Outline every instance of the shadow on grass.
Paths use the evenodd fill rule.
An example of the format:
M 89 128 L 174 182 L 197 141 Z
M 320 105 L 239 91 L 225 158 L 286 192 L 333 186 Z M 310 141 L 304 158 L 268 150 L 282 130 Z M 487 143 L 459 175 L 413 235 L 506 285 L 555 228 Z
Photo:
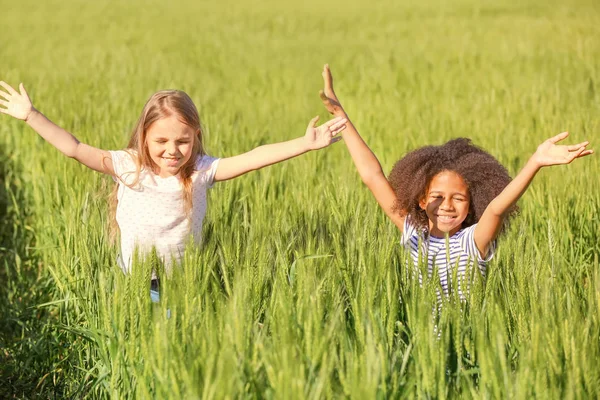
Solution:
M 36 307 L 50 301 L 54 284 L 35 251 L 35 234 L 30 226 L 31 218 L 27 197 L 27 184 L 19 175 L 18 167 L 5 155 L 0 152 L 0 398 L 63 398 L 63 391 L 60 376 L 60 362 L 66 355 L 66 348 L 61 344 L 52 324 L 56 319 L 54 307 Z

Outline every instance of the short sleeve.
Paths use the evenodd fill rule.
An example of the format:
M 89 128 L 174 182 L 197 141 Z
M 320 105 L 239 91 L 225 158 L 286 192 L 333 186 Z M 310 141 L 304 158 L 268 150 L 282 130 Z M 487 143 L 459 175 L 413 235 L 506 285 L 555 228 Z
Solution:
M 214 179 L 218 166 L 220 159 L 206 155 L 197 158 L 196 169 L 209 189 L 214 185 Z
M 113 178 L 116 182 L 123 181 L 127 182 L 128 175 L 135 176 L 137 167 L 133 155 L 128 152 L 123 150 L 117 151 L 109 151 L 112 161 L 113 167 L 115 174 Z
M 487 256 L 484 259 L 481 255 L 478 249 L 474 240 L 474 231 L 477 224 L 475 224 L 464 229 L 460 241 L 462 249 L 469 255 L 474 257 L 479 262 L 487 263 L 492 259 L 495 253 L 496 244 L 495 240 L 491 242 L 489 247 Z
M 409 245 L 410 241 L 413 236 L 417 235 L 417 229 L 415 225 L 413 224 L 409 215 L 407 215 L 404 221 L 402 237 L 401 238 L 401 244 L 405 246 Z

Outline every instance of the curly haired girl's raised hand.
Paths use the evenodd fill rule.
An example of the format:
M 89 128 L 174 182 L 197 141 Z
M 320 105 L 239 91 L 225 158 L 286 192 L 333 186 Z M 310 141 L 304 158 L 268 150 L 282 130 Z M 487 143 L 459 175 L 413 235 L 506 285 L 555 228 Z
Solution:
M 351 157 L 364 184 L 368 187 L 383 210 L 387 215 L 402 232 L 405 217 L 396 212 L 394 208 L 397 199 L 394 191 L 390 185 L 383 172 L 380 164 L 377 158 L 360 135 L 341 105 L 333 89 L 333 80 L 329 65 L 325 64 L 322 73 L 324 84 L 324 89 L 320 91 L 320 97 L 327 110 L 338 117 L 344 117 L 346 121 L 346 128 L 342 134 Z
M 19 84 L 19 93 L 12 87 L 4 81 L 0 81 L 0 84 L 7 92 L 0 90 L 0 112 L 11 116 L 18 119 L 26 121 L 33 111 L 34 109 L 31 101 L 22 83 Z
M 563 132 L 543 142 L 518 174 L 494 200 L 488 205 L 478 223 L 474 233 L 475 242 L 482 255 L 486 255 L 490 244 L 497 236 L 508 210 L 516 203 L 526 190 L 539 170 L 545 166 L 567 164 L 578 158 L 592 154 L 592 150 L 585 149 L 589 144 L 588 140 L 574 145 L 557 145 L 556 143 L 568 137 L 568 132 Z
M 589 141 L 585 141 L 574 145 L 557 145 L 558 142 L 566 138 L 569 134 L 568 132 L 563 132 L 545 141 L 539 146 L 533 156 L 533 159 L 537 162 L 540 167 L 565 164 L 571 163 L 574 159 L 586 156 L 592 154 L 593 150 L 585 149 L 589 145 Z
M 328 64 L 325 64 L 322 72 L 322 76 L 324 81 L 324 89 L 319 92 L 320 97 L 324 105 L 329 112 L 334 115 L 338 116 L 345 115 L 345 112 L 338 99 L 334 91 L 333 86 L 333 78 Z

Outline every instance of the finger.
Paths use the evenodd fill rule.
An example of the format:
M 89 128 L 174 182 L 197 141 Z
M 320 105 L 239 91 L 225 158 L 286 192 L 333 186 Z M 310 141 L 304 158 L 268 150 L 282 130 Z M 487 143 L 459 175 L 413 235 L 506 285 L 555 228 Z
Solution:
M 10 100 L 12 96 L 8 93 L 4 92 L 5 91 L 0 90 L 0 97 L 1 95 L 4 99 L 9 100 Z
M 330 74 L 329 64 L 324 64 L 322 72 L 322 75 L 324 79 L 325 80 L 329 79 L 327 78 Z
M 320 90 L 319 93 L 319 95 L 323 103 L 327 105 L 329 104 L 329 99 L 325 94 L 323 90 Z
M 325 64 L 324 66 L 322 75 L 324 80 L 324 84 L 325 90 L 329 90 L 333 91 L 333 80 L 331 72 L 328 64 Z
M 343 124 L 347 123 L 347 119 L 343 117 L 340 116 L 332 119 L 324 123 L 325 127 L 331 128 L 333 126 L 341 122 Z
M 341 124 L 333 126 L 328 129 L 332 132 L 338 133 L 346 128 L 346 124 L 344 123 L 345 124 Z
M 330 131 L 332 134 L 334 136 L 341 132 L 345 129 L 346 129 L 346 125 L 342 125 L 338 127 L 334 128 L 336 129 L 331 129 L 330 127 Z
M 336 137 L 332 138 L 333 139 L 329 142 L 331 143 L 332 143 L 332 144 L 337 142 L 343 139 L 341 136 Z
M 320 117 L 318 116 L 317 116 L 310 120 L 308 127 L 311 128 L 315 128 L 318 121 Z
M 345 119 L 340 120 L 340 121 L 335 123 L 330 126 L 330 130 L 336 130 L 340 128 L 338 127 L 345 126 L 347 122 L 347 119 L 343 118 Z
M 21 95 L 26 97 L 29 98 L 27 91 L 26 91 L 24 86 L 23 83 L 20 83 L 19 86 L 19 91 Z
M 3 108 L 0 108 L 0 113 L 8 114 L 8 110 Z
M 8 107 L 9 102 L 4 100 L 0 100 L 0 105 L 2 105 L 6 107 Z
M 576 151 L 569 154 L 568 157 L 568 163 L 570 163 L 576 158 L 580 157 L 581 155 L 585 150 L 585 148 L 580 148 L 580 149 Z
M 589 150 L 584 148 L 581 148 L 581 149 L 573 153 L 569 153 L 570 163 L 573 159 L 578 158 L 579 158 L 593 154 L 593 150 Z
M 581 143 L 568 146 L 567 147 L 568 151 L 575 151 L 582 147 L 586 147 L 589 143 L 589 141 L 584 141 L 586 142 L 581 142 Z
M 10 85 L 3 81 L 0 81 L 0 86 L 4 87 L 11 95 L 15 95 L 19 94 L 15 91 L 15 89 L 10 86 Z
M 556 143 L 566 138 L 569 134 L 569 132 L 563 132 L 549 139 L 548 140 L 552 143 Z

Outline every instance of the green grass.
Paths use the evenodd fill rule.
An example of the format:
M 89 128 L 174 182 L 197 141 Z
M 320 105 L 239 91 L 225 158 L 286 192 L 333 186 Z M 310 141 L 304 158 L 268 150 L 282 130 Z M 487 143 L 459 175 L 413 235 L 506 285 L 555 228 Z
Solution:
M 20 122 L 0 117 L 0 269 L 1 284 L 0 389 L 4 397 L 29 398 L 460 398 L 592 398 L 600 396 L 600 268 L 598 156 L 541 171 L 519 204 L 522 210 L 501 240 L 485 284 L 476 283 L 466 304 L 449 300 L 439 320 L 434 320 L 435 284 L 421 286 L 405 265 L 399 234 L 361 183 L 343 143 L 215 186 L 210 193 L 202 248 L 190 248 L 183 265 L 163 285 L 160 304 L 150 304 L 146 266 L 140 265 L 132 276 L 124 276 L 115 263 L 116 249 L 108 243 L 106 197 L 112 181 L 65 158 Z M 299 137 L 314 114 L 326 117 L 318 96 L 322 63 L 331 64 L 338 92 L 352 119 L 387 171 L 408 150 L 465 135 L 497 157 L 514 176 L 543 139 L 568 129 L 574 141 L 591 140 L 595 149 L 600 141 L 600 8 L 594 1 L 433 1 L 417 3 L 386 1 L 376 2 L 233 2 L 20 2 L 1 5 L 0 78 L 14 85 L 23 80 L 37 108 L 82 140 L 105 149 L 122 149 L 147 97 L 165 87 L 186 90 L 198 105 L 206 131 L 208 154 L 229 157 L 262 144 Z

